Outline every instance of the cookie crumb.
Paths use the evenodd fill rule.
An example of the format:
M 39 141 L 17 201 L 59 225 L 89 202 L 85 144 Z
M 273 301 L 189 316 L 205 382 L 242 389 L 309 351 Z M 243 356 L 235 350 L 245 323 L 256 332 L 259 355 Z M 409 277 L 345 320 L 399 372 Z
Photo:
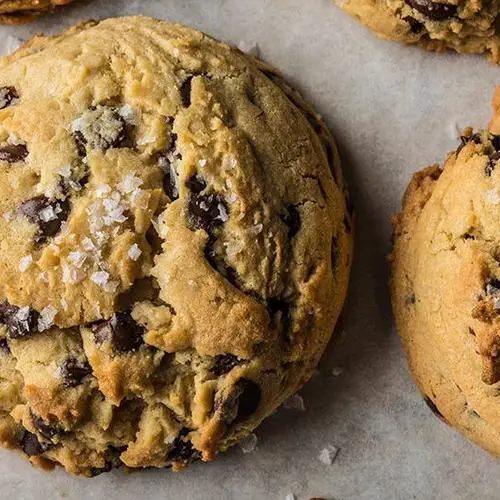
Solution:
M 289 409 L 301 411 L 305 411 L 305 406 L 303 398 L 299 394 L 295 394 L 284 403 L 283 406 L 285 409 Z
M 254 433 L 250 433 L 250 434 L 241 438 L 238 443 L 240 447 L 245 454 L 253 452 L 256 448 L 258 440 L 256 435 Z
M 31 255 L 27 255 L 20 259 L 19 265 L 18 267 L 20 272 L 26 272 L 31 265 L 33 261 L 32 257 Z
M 335 460 L 339 452 L 339 448 L 336 447 L 332 445 L 328 445 L 327 447 L 323 448 L 320 452 L 318 457 L 321 462 L 327 465 L 332 465 Z

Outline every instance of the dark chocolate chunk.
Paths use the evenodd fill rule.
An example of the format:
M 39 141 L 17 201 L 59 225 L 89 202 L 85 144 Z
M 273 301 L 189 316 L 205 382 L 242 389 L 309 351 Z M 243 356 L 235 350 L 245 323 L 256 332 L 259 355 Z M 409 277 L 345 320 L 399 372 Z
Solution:
M 76 147 L 79 157 L 84 158 L 86 155 L 86 140 L 83 134 L 79 131 L 74 131 L 73 135 L 75 142 Z
M 464 147 L 466 145 L 470 142 L 473 142 L 477 144 L 481 144 L 482 140 L 481 136 L 478 134 L 474 134 L 470 136 L 461 136 L 460 139 L 461 142 L 456 151 L 457 156 Z
M 224 223 L 228 217 L 227 207 L 222 197 L 216 194 L 206 195 L 193 193 L 189 196 L 188 207 L 188 220 L 189 226 L 192 230 L 203 229 L 209 234 L 218 226 Z
M 196 174 L 186 181 L 186 185 L 191 191 L 195 193 L 199 193 L 205 189 L 207 185 L 203 178 L 200 175 Z
M 66 221 L 70 210 L 70 202 L 66 199 L 64 200 L 50 199 L 42 195 L 40 195 L 23 202 L 19 209 L 20 213 L 33 223 L 39 227 L 39 234 L 37 241 L 41 242 L 45 241 L 48 237 L 54 236 L 60 229 L 63 222 Z
M 493 135 L 491 139 L 491 142 L 496 151 L 500 151 L 500 135 Z
M 5 86 L 0 88 L 0 109 L 8 108 L 12 103 L 14 101 L 19 98 L 17 90 L 12 86 Z
M 486 166 L 485 167 L 485 175 L 489 177 L 491 175 L 497 164 L 500 159 L 500 151 L 496 151 L 490 155 Z
M 402 20 L 408 23 L 410 27 L 410 31 L 415 34 L 416 34 L 420 33 L 423 29 L 424 27 L 423 23 L 420 22 L 414 18 L 410 16 L 405 16 L 407 17 L 402 18 Z
M 216 400 L 215 406 L 217 411 L 224 422 L 228 425 L 246 420 L 255 413 L 260 403 L 261 397 L 261 388 L 254 382 L 245 378 L 240 378 L 233 387 L 231 392 L 224 400 L 220 401 Z
M 191 91 L 193 75 L 189 75 L 183 83 L 180 89 L 180 94 L 182 103 L 185 108 L 188 108 L 191 104 Z
M 2 146 L 0 146 L 0 161 L 5 161 L 11 163 L 21 162 L 25 160 L 29 153 L 25 144 L 5 144 Z
M 416 302 L 416 297 L 414 293 L 412 292 L 413 293 L 409 293 L 405 298 L 405 305 L 410 306 L 410 305 L 414 305 Z
M 211 370 L 214 375 L 218 377 L 225 374 L 229 372 L 236 366 L 240 364 L 241 360 L 236 356 L 229 353 L 224 354 L 216 355 Z
M 416 10 L 429 19 L 436 21 L 440 21 L 449 19 L 457 15 L 458 7 L 455 5 L 445 3 L 435 2 L 431 0 L 405 0 L 406 3 L 412 8 Z
M 101 344 L 105 341 L 109 341 L 116 352 L 121 353 L 133 352 L 140 348 L 143 343 L 143 337 L 144 331 L 143 327 L 136 322 L 129 313 L 123 312 L 118 312 L 108 320 L 94 325 L 93 330 L 94 336 L 96 343 Z
M 282 218 L 283 222 L 289 227 L 288 233 L 288 237 L 293 238 L 297 234 L 300 229 L 301 225 L 301 220 L 300 215 L 296 207 L 292 205 L 288 205 L 286 214 Z
M 90 469 L 90 473 L 91 477 L 95 477 L 100 475 L 104 473 L 110 472 L 113 468 L 113 463 L 110 461 L 105 461 L 105 466 L 101 468 L 93 467 Z
M 36 435 L 28 431 L 24 431 L 23 435 L 21 439 L 21 447 L 24 452 L 29 456 L 37 456 L 43 454 L 47 449 L 47 445 L 40 443 Z
M 434 414 L 436 416 L 442 420 L 442 421 L 446 422 L 446 420 L 442 414 L 440 412 L 435 404 L 429 397 L 425 397 L 424 400 L 427 405 Z
M 81 363 L 75 358 L 67 358 L 63 363 L 60 368 L 60 372 L 63 379 L 63 385 L 67 387 L 75 387 L 79 385 L 82 381 L 85 376 L 89 375 L 92 371 L 90 366 L 87 362 Z
M 6 301 L 0 304 L 0 323 L 5 324 L 6 325 L 9 338 L 14 339 L 26 337 L 34 334 L 38 332 L 38 325 L 39 313 L 30 307 L 26 307 L 20 308 L 10 304 Z
M 492 278 L 486 283 L 485 290 L 487 295 L 495 294 L 496 293 L 500 292 L 500 280 L 496 278 Z
M 56 436 L 60 436 L 66 433 L 64 430 L 56 424 L 48 423 L 39 416 L 30 411 L 31 415 L 31 419 L 33 424 L 38 432 L 44 437 L 49 440 L 52 440 Z
M 475 236 L 472 234 L 468 233 L 464 233 L 462 236 L 462 239 L 467 240 L 475 240 Z
M 175 438 L 171 449 L 168 454 L 167 459 L 172 461 L 188 463 L 198 459 L 201 457 L 200 453 L 193 447 L 192 442 L 185 437 L 189 433 L 189 429 L 184 428 L 179 432 L 179 436 Z
M 0 351 L 6 354 L 10 354 L 10 348 L 8 344 L 8 342 L 6 338 L 1 338 L 0 341 Z

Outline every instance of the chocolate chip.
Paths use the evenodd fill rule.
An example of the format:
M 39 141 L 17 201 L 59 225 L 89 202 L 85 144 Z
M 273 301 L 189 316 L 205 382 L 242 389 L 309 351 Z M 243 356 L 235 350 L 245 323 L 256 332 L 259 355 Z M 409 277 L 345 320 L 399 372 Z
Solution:
M 0 303 L 0 323 L 5 324 L 7 328 L 8 335 L 10 339 L 16 339 L 26 337 L 34 334 L 38 332 L 38 325 L 39 313 L 30 307 L 26 307 L 20 308 L 10 304 L 6 300 L 2 303 Z
M 87 362 L 81 363 L 75 358 L 67 358 L 63 363 L 60 368 L 60 372 L 63 379 L 63 385 L 67 387 L 75 387 L 79 385 L 82 381 L 84 377 L 88 375 L 92 372 L 91 368 Z
M 407 16 L 402 18 L 402 20 L 408 23 L 410 27 L 410 31 L 415 34 L 416 34 L 420 33 L 423 29 L 424 27 L 423 23 L 420 22 L 414 18 L 410 16 Z
M 300 215 L 296 207 L 292 205 L 288 205 L 286 214 L 282 218 L 283 222 L 289 227 L 288 233 L 288 237 L 293 238 L 297 234 L 300 229 L 301 225 L 301 220 Z
M 233 387 L 231 392 L 224 400 L 220 401 L 216 400 L 215 406 L 217 411 L 224 422 L 228 425 L 246 420 L 255 413 L 260 403 L 261 397 L 261 388 L 254 382 L 245 378 L 240 378 Z
M 241 361 L 238 357 L 232 354 L 229 353 L 225 354 L 216 355 L 211 370 L 214 375 L 218 377 L 227 373 L 231 371 L 234 367 L 239 365 Z
M 62 200 L 50 199 L 42 195 L 26 200 L 20 207 L 18 211 L 23 215 L 31 222 L 39 227 L 39 234 L 37 238 L 37 242 L 43 242 L 48 237 L 54 236 L 60 229 L 63 222 L 66 221 L 70 210 L 70 205 L 68 199 Z
M 105 466 L 101 468 L 93 467 L 90 469 L 90 473 L 91 477 L 95 477 L 100 475 L 104 473 L 110 472 L 113 468 L 113 463 L 109 461 L 105 461 Z
M 99 105 L 97 106 L 92 106 L 80 116 L 81 117 L 72 124 L 72 131 L 79 156 L 84 157 L 90 150 L 99 150 L 104 151 L 113 148 L 125 147 L 126 145 L 129 130 L 131 127 L 119 113 L 115 106 Z
M 497 164 L 497 163 L 500 159 L 500 153 L 499 151 L 495 151 L 494 153 L 489 156 L 488 162 L 486 166 L 485 167 L 485 175 L 489 177 L 490 177 Z
M 25 144 L 5 144 L 0 147 L 0 161 L 5 161 L 11 163 L 21 162 L 25 160 L 29 153 Z
M 180 89 L 181 100 L 184 107 L 187 108 L 191 105 L 191 91 L 193 75 L 189 75 L 183 83 Z
M 468 233 L 464 233 L 462 236 L 462 239 L 467 240 L 475 240 L 475 236 L 472 234 Z
M 404 0 L 408 5 L 419 12 L 426 17 L 435 21 L 440 21 L 452 18 L 457 15 L 458 7 L 455 5 L 444 3 L 434 2 L 430 0 Z
M 8 344 L 8 342 L 6 338 L 1 338 L 0 341 L 0 351 L 1 351 L 6 354 L 10 354 L 10 348 Z
M 0 109 L 8 108 L 13 102 L 19 98 L 18 91 L 12 86 L 5 86 L 0 88 Z
M 416 297 L 414 292 L 407 294 L 405 298 L 405 305 L 410 306 L 410 305 L 414 305 L 416 302 Z
M 28 431 L 24 431 L 23 435 L 21 439 L 21 447 L 25 454 L 31 457 L 32 456 L 37 456 L 42 454 L 46 451 L 48 447 L 44 444 L 40 443 L 36 435 Z
M 491 295 L 500 292 L 500 280 L 495 278 L 492 278 L 487 282 L 485 287 L 485 291 L 487 295 Z
M 41 435 L 47 439 L 52 441 L 55 436 L 60 436 L 66 433 L 65 432 L 64 429 L 55 424 L 48 423 L 39 416 L 35 414 L 30 410 L 32 422 L 36 429 Z
M 493 135 L 491 139 L 491 142 L 496 151 L 500 151 L 500 135 Z
M 214 194 L 206 195 L 193 193 L 189 196 L 188 205 L 188 223 L 191 230 L 204 229 L 209 235 L 218 226 L 224 223 L 228 218 L 227 208 L 223 199 L 218 195 Z
M 172 133 L 171 138 L 171 143 L 168 150 L 159 154 L 157 162 L 158 167 L 164 172 L 163 183 L 163 190 L 172 201 L 176 200 L 179 196 L 178 181 L 178 176 L 172 163 L 173 160 L 181 158 L 180 154 L 176 153 L 176 147 L 177 135 Z
M 93 332 L 96 343 L 101 344 L 106 341 L 110 342 L 114 350 L 119 353 L 124 353 L 136 351 L 143 343 L 143 337 L 144 329 L 131 317 L 129 313 L 122 312 L 118 312 L 108 320 L 99 323 L 93 326 Z
M 205 189 L 207 185 L 203 178 L 200 175 L 196 174 L 186 181 L 186 185 L 191 191 L 195 193 L 199 193 Z
M 173 442 L 172 447 L 168 454 L 167 459 L 173 461 L 178 462 L 182 462 L 186 463 L 191 462 L 200 458 L 200 453 L 193 447 L 192 442 L 185 437 L 189 433 L 189 429 L 183 428 Z
M 427 405 L 434 414 L 436 416 L 442 420 L 442 421 L 446 422 L 446 420 L 442 414 L 440 412 L 435 404 L 429 397 L 425 397 L 424 400 Z

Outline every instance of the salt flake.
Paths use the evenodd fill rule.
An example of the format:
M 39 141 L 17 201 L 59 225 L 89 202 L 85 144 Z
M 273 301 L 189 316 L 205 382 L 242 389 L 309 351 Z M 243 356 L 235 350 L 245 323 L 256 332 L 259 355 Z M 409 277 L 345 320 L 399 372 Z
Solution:
M 250 434 L 241 438 L 238 443 L 244 454 L 253 452 L 256 448 L 258 440 L 256 435 L 254 433 L 250 433 Z
M 129 248 L 128 253 L 129 258 L 133 260 L 133 261 L 137 261 L 140 256 L 142 253 L 141 249 L 140 249 L 136 243 Z
M 20 259 L 19 265 L 18 267 L 20 272 L 25 272 L 31 265 L 33 261 L 32 257 L 31 255 L 27 255 Z
M 339 452 L 339 448 L 336 447 L 331 445 L 326 446 L 328 447 L 323 448 L 320 452 L 318 457 L 321 462 L 327 465 L 332 465 L 335 460 Z
M 299 394 L 295 394 L 284 403 L 283 406 L 286 409 L 290 409 L 294 410 L 305 411 L 305 406 L 303 398 Z
M 497 191 L 498 190 L 493 189 L 486 192 L 485 195 L 488 202 L 495 205 L 500 204 L 500 197 Z
M 47 305 L 40 313 L 40 317 L 38 321 L 38 330 L 43 331 L 49 329 L 53 324 L 56 314 L 57 316 L 58 310 L 51 305 Z

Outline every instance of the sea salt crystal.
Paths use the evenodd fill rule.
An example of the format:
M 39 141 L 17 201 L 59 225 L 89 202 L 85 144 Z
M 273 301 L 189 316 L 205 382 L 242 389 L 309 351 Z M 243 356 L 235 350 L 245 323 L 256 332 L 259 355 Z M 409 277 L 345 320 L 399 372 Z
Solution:
M 130 193 L 143 184 L 143 183 L 142 179 L 134 175 L 127 175 L 122 182 L 118 185 L 118 189 L 123 193 Z
M 25 42 L 23 40 L 17 37 L 10 35 L 8 35 L 6 39 L 5 48 L 5 55 L 8 55 L 12 53 L 22 46 Z
M 85 261 L 87 257 L 87 253 L 77 251 L 73 251 L 69 253 L 69 257 L 68 258 L 70 262 L 78 268 L 81 268 Z
M 137 141 L 137 145 L 141 146 L 155 143 L 157 139 L 156 136 L 152 135 L 145 135 Z
M 68 266 L 66 265 L 64 266 L 63 267 L 63 272 L 62 279 L 64 283 L 71 284 L 75 284 L 79 282 L 83 279 L 83 275 L 82 271 L 72 266 Z
M 119 285 L 119 282 L 117 281 L 110 281 L 103 285 L 103 288 L 106 292 L 111 293 L 115 292 Z
M 53 324 L 56 314 L 57 316 L 58 310 L 51 305 L 47 305 L 40 313 L 40 317 L 38 321 L 38 329 L 40 332 L 49 329 Z
M 126 121 L 130 123 L 135 124 L 137 123 L 137 116 L 135 111 L 131 105 L 127 104 L 126 104 L 119 108 L 118 110 L 118 114 Z
M 45 208 L 41 210 L 40 209 L 39 216 L 44 222 L 48 222 L 57 219 L 57 215 L 55 210 L 54 207 L 53 207 L 49 205 Z M 61 210 L 59 206 L 59 208 L 59 213 Z
M 69 178 L 71 175 L 71 168 L 69 167 L 62 167 L 58 172 L 59 175 L 64 178 Z
M 500 197 L 497 191 L 498 190 L 493 189 L 486 192 L 485 195 L 488 202 L 495 205 L 500 204 Z
M 256 448 L 258 440 L 256 435 L 254 433 L 250 433 L 250 434 L 241 438 L 238 443 L 244 454 L 253 452 Z
M 201 168 L 202 166 L 202 168 L 206 166 L 207 162 L 207 160 L 205 159 L 200 159 L 198 163 Z
M 142 253 L 141 249 L 140 249 L 136 243 L 129 248 L 128 253 L 129 258 L 133 260 L 133 261 L 137 261 L 140 256 Z
M 19 265 L 18 267 L 20 272 L 25 272 L 31 265 L 33 261 L 32 257 L 31 255 L 27 255 L 20 259 Z
M 229 218 L 229 216 L 224 204 L 220 203 L 218 205 L 219 215 L 216 217 L 219 219 L 223 222 L 226 222 Z
M 104 286 L 108 281 L 109 277 L 109 273 L 105 271 L 99 271 L 97 272 L 96 272 L 91 275 L 91 279 L 92 281 L 100 286 Z
M 22 322 L 27 320 L 29 316 L 30 312 L 30 308 L 29 306 L 25 306 L 20 308 L 15 315 L 16 320 L 20 321 Z
M 178 58 L 180 54 L 180 52 L 178 48 L 173 48 L 172 53 L 174 57 Z
M 72 122 L 70 126 L 70 130 L 73 132 L 82 132 L 86 128 L 88 124 L 87 121 L 82 117 L 78 117 L 80 118 L 77 118 Z
M 8 138 L 7 141 L 9 144 L 16 145 L 25 145 L 26 143 L 26 142 L 18 137 L 15 133 L 11 133 Z
M 7 221 L 11 221 L 13 216 L 12 212 L 10 211 L 3 213 L 3 218 Z
M 84 237 L 82 240 L 82 245 L 84 249 L 88 251 L 92 251 L 96 249 L 96 247 L 92 240 L 88 237 Z
M 230 170 L 234 168 L 237 164 L 237 160 L 233 158 L 231 158 L 225 157 L 223 163 L 223 168 L 226 170 Z
M 262 224 L 258 224 L 254 226 L 250 228 L 249 227 L 249 232 L 252 234 L 256 235 L 261 233 L 263 229 L 263 225 Z
M 286 409 L 290 409 L 294 410 L 305 411 L 305 406 L 303 398 L 299 394 L 295 394 L 284 403 L 283 406 Z
M 331 445 L 328 445 L 328 446 L 322 449 L 319 454 L 318 457 L 321 462 L 327 465 L 332 465 L 335 460 L 338 454 L 339 450 L 340 449 L 336 447 Z
M 110 186 L 107 184 L 103 184 L 96 187 L 95 192 L 97 197 L 102 197 L 111 192 L 112 191 Z

